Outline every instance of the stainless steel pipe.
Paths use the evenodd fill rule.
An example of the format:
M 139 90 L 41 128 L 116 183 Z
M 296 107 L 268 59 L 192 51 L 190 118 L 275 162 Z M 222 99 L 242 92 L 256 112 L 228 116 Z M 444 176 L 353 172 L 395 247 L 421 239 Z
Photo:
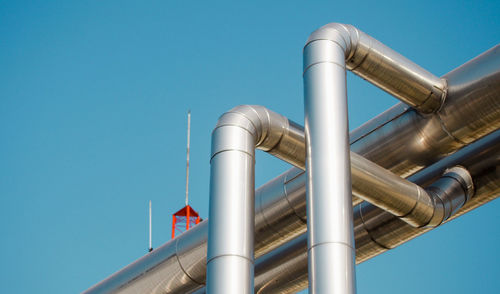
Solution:
M 278 155 L 283 159 L 293 164 L 297 157 L 303 158 L 304 147 L 302 132 L 298 133 L 288 119 L 259 106 L 239 106 L 221 116 L 212 134 L 212 145 L 209 220 L 207 258 L 207 293 L 253 293 L 254 285 L 254 224 L 255 218 L 254 153 L 256 148 L 260 148 L 271 153 Z M 292 144 L 297 140 L 299 144 Z
M 497 45 L 452 71 L 441 77 L 447 81 L 448 88 L 446 100 L 439 111 L 431 115 L 423 116 L 403 104 L 399 104 L 366 123 L 351 133 L 351 150 L 402 177 L 407 177 L 480 138 L 500 128 L 500 45 Z
M 334 42 L 327 40 L 317 40 L 307 44 L 304 50 L 304 92 L 306 155 L 306 186 L 309 282 L 309 293 L 351 294 L 356 292 L 355 271 L 355 255 L 353 230 L 351 182 L 346 83 L 344 48 Z
M 472 174 L 476 190 L 474 197 L 467 202 L 464 206 L 449 218 L 447 222 L 498 197 L 500 193 L 500 129 L 494 133 L 412 176 L 412 180 L 421 185 L 426 185 L 431 181 L 436 182 L 435 177 L 445 171 L 447 167 L 459 164 L 465 166 Z M 356 253 L 356 263 L 359 264 L 384 252 L 400 245 L 434 228 L 431 227 L 417 228 L 409 225 L 396 216 L 369 203 L 365 202 L 354 208 L 354 222 Z M 294 293 L 308 287 L 307 248 L 307 234 L 303 234 L 257 259 L 255 265 L 255 293 Z
M 468 171 L 461 167 L 455 167 L 437 182 L 427 189 L 402 178 L 355 153 L 351 152 L 352 190 L 354 195 L 372 204 L 389 212 L 415 227 L 421 227 L 425 226 L 434 227 L 439 225 L 453 214 L 459 208 L 473 196 L 473 186 L 472 179 Z M 460 185 L 466 186 L 465 192 Z
M 388 47 L 356 28 L 350 25 L 335 23 L 330 23 L 320 28 L 311 34 L 307 42 L 306 47 L 313 42 L 320 40 L 335 43 L 343 49 L 345 65 L 349 70 L 384 90 L 422 113 L 432 113 L 440 108 L 446 96 L 446 81 L 435 76 Z M 307 72 L 307 66 L 315 64 L 314 57 L 311 63 L 303 68 Z M 333 54 L 325 51 L 324 54 Z M 340 65 L 344 67 L 344 63 Z
M 351 150 L 402 177 L 407 177 L 452 153 L 458 149 L 498 129 L 500 125 L 500 45 L 491 49 L 442 77 L 447 80 L 448 92 L 446 101 L 439 112 L 425 117 L 401 103 L 368 122 L 350 133 Z M 186 293 L 203 286 L 205 281 L 208 220 L 153 251 L 83 293 Z M 305 175 L 298 168 L 293 168 L 256 190 L 255 254 L 256 258 L 300 236 L 306 232 L 305 185 Z M 390 225 L 384 229 L 371 231 L 376 240 L 386 248 L 374 242 L 371 238 L 361 239 L 356 229 L 357 262 L 368 259 L 429 230 L 417 229 L 398 219 L 395 227 Z M 260 276 L 256 271 L 256 289 L 261 283 L 271 285 L 276 278 L 283 288 L 302 289 L 307 286 L 307 265 L 306 259 L 281 269 L 282 276 Z M 500 179 L 493 169 L 490 175 L 479 178 L 480 184 L 476 183 L 476 195 L 450 219 L 460 215 L 499 196 L 500 192 Z M 474 160 L 478 165 L 464 164 L 474 177 L 491 169 L 483 163 L 499 163 L 499 159 L 498 155 L 486 154 L 487 160 Z M 453 161 L 445 166 L 461 165 L 463 161 L 454 161 L 454 156 L 443 159 Z M 306 253 L 305 249 L 296 254 L 293 260 Z M 378 214 L 397 218 L 378 209 Z M 296 280 L 291 272 L 302 272 Z M 499 141 L 493 141 L 493 146 L 500 146 Z M 483 154 L 481 148 L 472 152 Z M 279 251 L 273 251 L 280 256 Z

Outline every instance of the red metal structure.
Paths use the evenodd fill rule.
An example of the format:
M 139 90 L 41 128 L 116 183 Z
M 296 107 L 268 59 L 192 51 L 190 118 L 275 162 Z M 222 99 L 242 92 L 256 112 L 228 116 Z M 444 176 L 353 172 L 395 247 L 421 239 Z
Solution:
M 173 214 L 172 227 L 172 239 L 175 238 L 176 232 L 181 233 L 188 230 L 193 226 L 200 222 L 200 216 L 191 206 L 187 205 L 181 209 Z

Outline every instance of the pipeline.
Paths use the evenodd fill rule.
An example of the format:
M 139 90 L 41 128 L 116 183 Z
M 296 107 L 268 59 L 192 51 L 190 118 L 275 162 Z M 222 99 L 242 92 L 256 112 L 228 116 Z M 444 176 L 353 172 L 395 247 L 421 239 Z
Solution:
M 210 184 L 210 206 L 207 255 L 207 293 L 253 293 L 254 269 L 254 223 L 255 215 L 254 154 L 256 147 L 275 155 L 288 162 L 302 167 L 305 150 L 303 131 L 297 125 L 284 117 L 259 106 L 239 106 L 227 112 L 220 117 L 212 135 L 211 175 Z
M 478 57 L 442 77 L 447 83 L 446 99 L 443 105 L 431 115 L 423 115 L 403 104 L 399 104 L 350 133 L 351 150 L 402 177 L 408 177 L 478 139 L 498 129 L 500 125 L 500 100 L 498 96 L 500 89 L 500 46 L 496 46 Z M 199 225 L 169 242 L 88 290 L 84 293 L 188 293 L 203 286 L 205 279 L 205 264 L 208 221 L 204 221 Z M 257 258 L 255 286 L 257 290 L 262 280 L 257 272 L 260 257 L 269 252 L 281 252 L 276 248 L 284 244 L 290 245 L 306 231 L 305 220 L 304 175 L 300 169 L 294 168 L 256 191 L 255 208 L 255 258 Z M 475 181 L 476 196 L 454 215 L 457 216 L 499 196 L 498 177 L 485 177 L 489 179 L 478 185 Z M 386 250 L 376 243 L 364 246 L 367 251 L 380 253 Z M 412 238 L 405 233 L 400 237 L 392 236 L 400 242 L 405 242 Z M 410 227 L 421 235 L 426 229 L 415 229 L 398 219 L 406 228 Z M 391 243 L 384 243 L 380 237 L 377 241 L 390 249 Z M 360 255 L 356 249 L 357 261 L 364 256 L 375 256 L 370 254 Z M 355 231 L 356 245 L 358 241 L 359 231 Z M 474 177 L 475 172 L 467 167 Z M 267 284 L 274 278 L 268 277 Z M 383 212 L 393 218 L 392 214 Z M 294 281 L 291 275 L 289 281 Z
M 408 179 L 418 184 L 425 186 L 436 180 L 436 175 L 440 175 L 450 166 L 459 164 L 467 168 L 474 180 L 475 194 L 464 206 L 448 219 L 445 223 L 454 219 L 500 196 L 500 129 L 488 136 L 414 175 Z M 417 228 L 412 226 L 390 213 L 365 202 L 354 208 L 354 222 L 356 253 L 356 263 L 359 264 L 363 262 L 398 246 L 433 229 L 432 227 Z M 294 293 L 307 288 L 308 282 L 307 259 L 307 235 L 304 233 L 256 260 L 255 269 L 255 293 Z

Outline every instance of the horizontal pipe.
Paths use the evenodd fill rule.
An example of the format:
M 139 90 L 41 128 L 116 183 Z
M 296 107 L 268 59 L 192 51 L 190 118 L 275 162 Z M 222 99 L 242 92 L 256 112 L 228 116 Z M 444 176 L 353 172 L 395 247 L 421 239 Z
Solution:
M 437 77 L 375 39 L 351 25 L 335 23 L 330 23 L 312 33 L 306 43 L 305 48 L 319 46 L 312 42 L 327 40 L 333 42 L 338 46 L 342 47 L 345 54 L 345 67 L 359 76 L 394 96 L 422 113 L 431 113 L 437 111 L 444 101 L 446 94 L 446 81 Z M 309 50 L 304 50 L 307 59 L 312 61 L 304 65 L 306 70 L 321 60 L 316 61 L 313 56 L 308 57 L 309 54 L 317 54 L 334 57 L 332 52 L 319 52 L 325 49 L 320 48 Z
M 439 225 L 448 218 L 469 200 L 473 194 L 473 186 L 472 179 L 468 171 L 461 167 L 455 167 L 447 171 L 445 175 L 427 189 L 424 189 L 418 185 L 400 177 L 355 153 L 351 152 L 352 190 L 353 194 L 366 201 L 393 214 L 409 224 L 416 227 L 430 226 L 434 227 Z
M 468 169 L 473 177 L 476 190 L 475 196 L 445 222 L 450 221 L 500 196 L 500 173 L 497 168 L 500 164 L 500 130 L 439 162 L 425 169 L 412 177 L 412 180 L 421 185 L 427 183 L 451 165 L 461 164 Z M 394 215 L 371 204 L 365 202 L 355 207 L 354 213 L 356 254 L 356 264 L 361 263 L 433 229 L 432 227 L 418 228 L 411 226 Z M 255 265 L 255 293 L 293 293 L 306 289 L 308 284 L 307 263 L 307 234 L 302 234 L 272 251 L 257 259 Z
M 489 50 L 443 76 L 447 80 L 448 88 L 447 99 L 439 111 L 433 115 L 423 116 L 403 104 L 399 104 L 358 128 L 351 133 L 351 150 L 400 176 L 405 178 L 436 162 L 459 149 L 500 128 L 500 101 L 499 97 L 500 89 L 500 44 Z
M 500 127 L 500 100 L 498 96 L 500 89 L 500 46 L 496 46 L 444 76 L 448 82 L 448 95 L 445 103 L 438 113 L 424 117 L 404 104 L 399 104 L 366 123 L 350 133 L 351 150 L 402 177 L 407 177 L 432 164 L 479 138 L 487 135 Z M 205 278 L 206 245 L 208 222 L 204 221 L 199 225 L 160 247 L 91 288 L 83 293 L 138 293 L 129 289 L 143 289 L 142 293 L 155 293 L 153 290 L 156 285 L 167 285 L 170 293 L 189 293 L 188 289 L 196 289 L 203 285 Z M 257 258 L 301 235 L 306 231 L 305 219 L 304 174 L 299 168 L 293 168 L 256 190 L 255 257 Z M 495 198 L 499 194 L 491 193 L 489 197 L 476 197 L 480 191 L 476 191 L 476 196 L 454 215 L 459 215 Z M 489 181 L 478 188 L 495 191 L 494 181 Z M 461 117 L 450 115 L 459 111 L 463 112 Z M 477 172 L 466 166 L 473 175 Z M 458 165 L 459 161 L 447 166 Z M 174 262 L 180 255 L 179 262 Z

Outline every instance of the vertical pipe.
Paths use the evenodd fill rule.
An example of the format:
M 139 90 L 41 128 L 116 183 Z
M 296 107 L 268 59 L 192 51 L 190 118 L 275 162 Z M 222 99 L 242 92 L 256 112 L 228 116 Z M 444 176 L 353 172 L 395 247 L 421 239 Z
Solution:
M 344 47 L 329 40 L 318 40 L 309 43 L 304 49 L 305 128 L 306 144 L 306 172 L 307 180 L 306 187 L 308 239 L 309 293 L 355 294 L 355 252 L 353 231 L 350 160 L 349 151 L 346 82 Z
M 234 125 L 231 120 L 225 125 L 223 116 L 212 134 L 212 152 L 210 186 L 209 229 L 207 255 L 207 282 L 206 289 L 208 294 L 232 294 L 236 293 L 249 294 L 254 292 L 254 217 L 255 203 L 254 170 L 255 139 L 253 134 L 241 127 Z M 241 116 L 238 114 L 230 114 L 227 116 Z

